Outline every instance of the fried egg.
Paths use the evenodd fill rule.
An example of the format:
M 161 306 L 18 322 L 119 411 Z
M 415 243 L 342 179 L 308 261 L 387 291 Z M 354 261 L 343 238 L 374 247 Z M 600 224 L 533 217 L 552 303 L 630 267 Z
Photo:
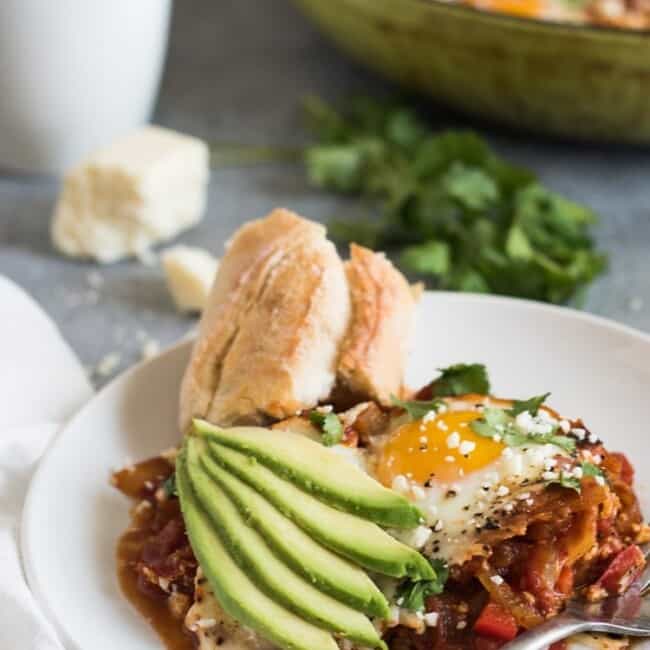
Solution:
M 554 444 L 527 444 L 515 447 L 507 446 L 498 436 L 491 438 L 480 436 L 472 430 L 471 423 L 481 417 L 484 407 L 509 408 L 512 402 L 479 396 L 446 399 L 446 405 L 438 410 L 429 412 L 422 419 L 400 424 L 374 449 L 369 449 L 368 471 L 382 483 L 412 499 L 422 510 L 426 523 L 413 531 L 391 531 L 401 540 L 419 549 L 427 556 L 444 560 L 451 564 L 461 564 L 482 551 L 478 540 L 480 532 L 504 526 L 512 513 L 534 505 L 533 496 L 556 475 L 555 469 L 559 461 L 568 462 L 568 453 Z M 552 431 L 559 423 L 555 413 L 541 408 L 534 419 L 526 412 L 520 419 L 520 424 L 538 432 Z

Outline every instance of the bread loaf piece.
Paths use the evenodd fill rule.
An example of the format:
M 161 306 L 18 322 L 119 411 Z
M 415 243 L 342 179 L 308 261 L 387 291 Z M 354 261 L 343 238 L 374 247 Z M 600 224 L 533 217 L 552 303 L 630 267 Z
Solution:
M 288 417 L 298 410 L 311 407 L 328 396 L 334 385 L 339 349 L 350 319 L 350 299 L 343 265 L 332 243 L 326 239 L 324 226 L 303 219 L 286 210 L 278 209 L 263 219 L 248 223 L 235 234 L 221 262 L 201 324 L 198 338 L 182 383 L 180 406 L 180 426 L 186 432 L 192 417 L 200 416 L 218 424 L 257 423 Z
M 399 395 L 402 387 L 409 341 L 413 330 L 415 311 L 415 301 L 412 289 L 404 277 L 383 254 L 352 244 L 350 248 L 351 259 L 345 264 L 352 305 L 352 319 L 342 345 L 337 375 L 340 389 L 357 397 L 359 401 L 371 399 L 385 405 L 390 405 L 392 394 Z

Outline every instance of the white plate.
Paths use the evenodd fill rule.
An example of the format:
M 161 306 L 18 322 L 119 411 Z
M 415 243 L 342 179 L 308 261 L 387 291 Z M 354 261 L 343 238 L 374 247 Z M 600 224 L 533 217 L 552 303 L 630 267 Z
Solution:
M 127 459 L 144 459 L 179 441 L 176 424 L 179 381 L 191 346 L 187 342 L 125 373 L 102 391 L 71 421 L 52 446 L 32 482 L 25 509 L 21 541 L 30 586 L 62 634 L 68 648 L 76 650 L 158 650 L 161 646 L 151 629 L 119 594 L 114 567 L 114 544 L 128 523 L 128 501 L 108 485 L 110 469 L 123 466 Z M 409 385 L 418 386 L 436 374 L 436 368 L 459 362 L 483 362 L 489 367 L 494 394 L 522 398 L 552 390 L 551 404 L 568 416 L 583 416 L 588 426 L 602 437 L 610 448 L 625 451 L 639 471 L 637 491 L 643 497 L 645 513 L 650 512 L 650 495 L 645 468 L 650 465 L 648 434 L 650 382 L 650 336 L 608 321 L 566 309 L 517 300 L 461 294 L 426 294 L 419 309 L 418 329 L 408 374 Z

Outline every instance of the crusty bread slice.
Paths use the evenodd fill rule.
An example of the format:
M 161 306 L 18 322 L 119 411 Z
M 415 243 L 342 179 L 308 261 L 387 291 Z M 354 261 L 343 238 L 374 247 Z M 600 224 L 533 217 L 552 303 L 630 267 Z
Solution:
M 334 385 L 339 347 L 349 322 L 350 299 L 343 265 L 332 243 L 326 239 L 324 227 L 279 208 L 263 219 L 248 223 L 235 234 L 222 260 L 200 327 L 199 335 L 181 386 L 180 409 L 180 424 L 183 431 L 187 430 L 192 417 L 199 416 L 218 424 L 251 423 L 288 417 L 300 409 L 311 407 L 328 396 Z
M 391 394 L 399 395 L 402 387 L 408 347 L 413 329 L 416 303 L 413 290 L 404 277 L 382 253 L 377 253 L 353 243 L 350 247 L 350 260 L 345 263 L 346 273 L 352 301 L 352 319 L 342 345 L 337 374 L 340 390 L 346 391 L 359 398 L 375 400 L 384 405 L 390 404 Z

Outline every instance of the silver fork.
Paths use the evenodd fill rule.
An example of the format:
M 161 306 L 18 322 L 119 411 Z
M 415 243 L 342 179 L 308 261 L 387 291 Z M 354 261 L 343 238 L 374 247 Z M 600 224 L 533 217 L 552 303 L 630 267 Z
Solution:
M 553 643 L 578 633 L 589 632 L 612 633 L 627 636 L 650 638 L 650 599 L 642 598 L 650 588 L 650 562 L 644 570 L 623 595 L 609 598 L 597 603 L 590 603 L 577 600 L 570 600 L 564 612 L 545 623 L 524 633 L 511 642 L 502 647 L 502 650 L 543 650 Z M 644 552 L 648 560 L 649 549 L 645 547 Z

